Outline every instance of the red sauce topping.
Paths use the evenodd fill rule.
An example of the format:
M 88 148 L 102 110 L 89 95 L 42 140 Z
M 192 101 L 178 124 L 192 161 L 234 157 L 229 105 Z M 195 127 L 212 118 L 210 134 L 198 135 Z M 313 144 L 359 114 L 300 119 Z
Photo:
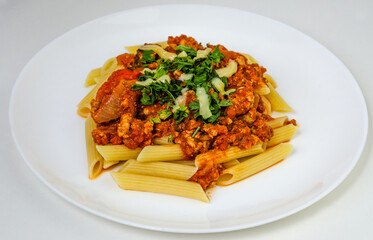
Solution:
M 131 90 L 131 86 L 136 82 L 136 78 L 140 75 L 140 71 L 144 68 L 141 62 L 143 55 L 142 50 L 135 54 L 122 54 L 117 57 L 118 64 L 124 66 L 123 70 L 115 71 L 98 91 L 95 99 L 91 101 L 92 109 L 91 113 L 93 118 L 98 124 L 98 128 L 91 133 L 96 144 L 123 144 L 131 149 L 151 145 L 155 138 L 172 135 L 174 142 L 180 145 L 186 159 L 194 159 L 197 155 L 214 149 L 225 150 L 231 146 L 237 146 L 243 149 L 248 149 L 261 141 L 266 142 L 273 136 L 273 130 L 268 126 L 267 121 L 273 119 L 264 113 L 265 108 L 258 95 L 254 93 L 254 89 L 263 85 L 265 80 L 263 76 L 266 69 L 256 64 L 247 64 L 246 58 L 240 54 L 232 51 L 228 51 L 224 46 L 219 45 L 219 50 L 226 56 L 214 67 L 219 68 L 227 66 L 230 60 L 237 61 L 238 69 L 234 75 L 228 78 L 228 86 L 226 90 L 234 88 L 236 92 L 227 98 L 234 104 L 225 108 L 224 116 L 220 116 L 216 124 L 205 124 L 194 117 L 195 111 L 190 111 L 188 116 L 179 124 L 171 117 L 158 123 L 150 121 L 150 118 L 159 118 L 159 112 L 167 108 L 167 104 L 162 104 L 158 102 L 151 106 L 145 106 L 140 103 L 141 91 L 137 90 Z M 199 182 L 204 189 L 214 184 L 221 173 L 223 168 L 210 158 L 189 181 Z M 165 50 L 172 52 L 177 52 L 174 48 L 179 45 L 190 46 L 197 51 L 205 48 L 193 38 L 183 35 L 176 37 L 168 37 L 168 46 Z M 196 100 L 195 92 L 190 90 L 185 93 L 185 106 Z M 173 79 L 178 79 L 182 72 L 178 70 L 167 74 Z M 154 69 L 159 65 L 155 62 L 146 67 Z M 296 124 L 295 120 L 291 120 L 288 124 Z M 218 46 L 209 45 L 213 50 Z M 219 99 L 224 99 L 221 93 Z M 184 87 L 185 83 L 179 85 Z

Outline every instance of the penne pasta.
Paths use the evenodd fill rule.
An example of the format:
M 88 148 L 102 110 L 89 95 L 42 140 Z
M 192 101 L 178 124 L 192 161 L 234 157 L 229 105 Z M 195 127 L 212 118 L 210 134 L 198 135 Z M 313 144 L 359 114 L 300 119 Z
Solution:
M 228 168 L 236 165 L 240 163 L 240 161 L 236 159 L 232 159 L 234 160 L 231 160 L 222 164 L 224 168 Z
M 283 126 L 288 120 L 288 117 L 286 116 L 282 116 L 284 117 L 280 117 L 273 119 L 275 120 L 269 121 L 267 123 L 271 128 L 275 128 Z
M 125 161 L 123 165 L 122 165 L 118 171 L 119 172 L 123 172 L 126 167 L 130 164 L 134 162 L 136 162 L 138 161 L 134 159 L 130 159 L 126 161 Z
M 119 161 L 104 161 L 103 164 L 103 169 L 106 169 L 119 163 Z
M 98 151 L 106 161 L 121 161 L 131 159 L 133 159 L 137 157 L 141 151 L 140 147 L 135 149 L 130 149 L 126 147 L 123 145 L 97 145 L 96 147 Z
M 138 48 L 141 50 L 151 50 L 158 54 L 161 58 L 165 59 L 172 60 L 176 57 L 176 53 L 169 52 L 163 49 L 161 46 L 157 45 L 143 45 Z
M 256 156 L 249 158 L 241 163 L 229 168 L 224 170 L 222 175 L 220 177 L 217 182 L 218 185 L 229 185 L 253 175 L 277 163 L 285 158 L 289 155 L 292 150 L 292 146 L 290 144 L 282 143 Z
M 200 168 L 202 162 L 203 163 L 208 162 L 212 160 L 216 161 L 216 163 L 222 163 L 227 162 L 234 159 L 239 158 L 245 157 L 258 154 L 263 152 L 265 150 L 263 147 L 263 143 L 261 143 L 251 147 L 249 150 L 243 150 L 238 147 L 231 147 L 226 150 L 227 151 L 215 150 L 211 151 L 198 155 L 195 160 L 195 165 Z
M 91 134 L 92 130 L 96 128 L 96 124 L 91 117 L 88 117 L 85 122 L 85 131 L 86 147 L 88 163 L 88 174 L 90 179 L 96 178 L 101 172 L 103 167 L 103 159 L 101 155 L 97 152 L 94 141 L 93 140 Z
M 169 141 L 170 137 L 171 136 L 162 136 L 164 137 L 156 138 L 155 138 L 153 142 L 155 143 L 153 144 L 163 145 L 174 144 L 174 143 Z
M 270 115 L 272 111 L 271 108 L 271 104 L 268 99 L 264 96 L 260 95 L 262 96 L 260 96 L 262 101 L 264 105 L 266 110 L 265 109 L 264 113 Z
M 292 124 L 290 124 L 277 128 L 273 129 L 273 137 L 267 143 L 267 147 L 271 147 L 280 143 L 288 141 L 294 136 L 298 128 Z
M 174 161 L 169 161 L 172 163 L 187 165 L 191 166 L 195 166 L 195 164 L 194 160 L 178 160 Z
M 162 161 L 182 160 L 184 157 L 182 150 L 179 144 L 174 144 L 170 145 L 152 145 L 144 147 L 140 153 L 137 158 L 137 161 L 141 162 Z
M 117 60 L 116 58 L 110 58 L 105 62 L 101 68 L 101 70 L 100 75 L 103 76 L 103 81 L 106 81 L 109 76 L 114 72 L 118 65 Z
M 266 95 L 270 93 L 270 90 L 268 86 L 263 83 L 263 85 L 259 87 L 254 88 L 254 92 L 260 95 Z
M 90 103 L 91 101 L 94 97 L 96 93 L 101 86 L 101 84 L 97 84 L 84 98 L 80 101 L 78 105 L 78 109 L 77 113 L 82 117 L 87 118 L 90 113 L 91 107 Z
M 274 80 L 269 74 L 265 73 L 263 76 L 265 77 L 263 78 L 266 78 L 269 83 L 274 87 L 272 88 L 277 88 L 277 84 Z
M 266 95 L 267 99 L 271 102 L 272 108 L 272 110 L 280 112 L 292 112 L 294 111 L 285 101 L 277 92 L 272 85 L 268 82 L 268 86 L 270 90 L 270 93 Z
M 252 64 L 257 63 L 255 64 L 259 63 L 250 55 L 245 53 L 240 53 L 244 56 L 245 56 L 248 61 L 248 64 Z
M 129 173 L 161 177 L 176 179 L 183 180 L 187 180 L 193 176 L 198 169 L 194 166 L 190 166 L 181 164 L 165 162 L 151 162 L 143 163 L 135 161 L 131 161 L 121 172 L 125 173 Z
M 140 46 L 143 46 L 141 45 L 137 45 L 133 46 L 128 46 L 124 48 L 130 53 L 136 53 Z M 158 42 L 154 44 L 159 45 L 163 48 L 166 48 L 168 45 L 169 44 L 165 41 L 163 42 Z
M 114 179 L 119 186 L 123 189 L 127 190 L 131 190 L 160 193 L 175 195 L 194 199 L 202 201 L 207 203 L 210 202 L 201 186 L 197 183 L 188 181 L 172 179 L 150 176 L 127 173 L 112 172 L 111 174 Z
M 112 58 L 107 61 L 100 70 L 101 71 L 100 76 L 101 77 L 97 78 L 96 77 L 97 83 L 85 97 L 79 102 L 77 106 L 78 108 L 77 113 L 82 117 L 87 118 L 90 113 L 91 107 L 90 103 L 91 101 L 95 96 L 98 90 L 102 85 L 103 83 L 107 81 L 108 77 L 115 71 L 123 68 L 123 66 L 118 66 L 115 58 Z
M 101 76 L 101 68 L 97 68 L 92 70 L 91 70 L 88 75 L 86 79 L 85 84 L 86 87 L 96 84 L 99 80 L 98 80 Z

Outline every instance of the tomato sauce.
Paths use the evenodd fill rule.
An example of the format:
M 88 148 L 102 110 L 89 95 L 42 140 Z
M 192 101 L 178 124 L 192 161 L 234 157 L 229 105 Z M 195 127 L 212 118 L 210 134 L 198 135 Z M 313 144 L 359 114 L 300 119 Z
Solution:
M 254 90 L 261 87 L 265 82 L 264 74 L 267 70 L 257 64 L 248 64 L 246 58 L 241 54 L 228 50 L 223 46 L 209 46 L 213 50 L 217 47 L 226 56 L 214 68 L 219 68 L 227 66 L 230 60 L 236 61 L 238 65 L 237 72 L 232 76 L 228 78 L 228 89 L 236 89 L 235 93 L 231 94 L 228 98 L 233 104 L 225 108 L 224 112 L 218 119 L 217 124 L 207 124 L 195 118 L 196 111 L 190 110 L 187 117 L 179 124 L 171 117 L 161 121 L 150 121 L 150 119 L 159 118 L 159 112 L 169 108 L 167 103 L 158 102 L 150 106 L 140 104 L 141 91 L 131 89 L 137 77 L 142 75 L 141 71 L 144 67 L 142 62 L 143 52 L 139 51 L 135 54 L 122 54 L 117 57 L 118 64 L 124 66 L 123 70 L 115 71 L 98 91 L 95 99 L 91 102 L 93 119 L 98 123 L 98 128 L 91 133 L 96 144 L 123 144 L 127 147 L 133 149 L 139 147 L 144 147 L 153 143 L 156 138 L 172 135 L 173 142 L 181 146 L 185 159 L 193 159 L 198 155 L 214 149 L 225 150 L 232 146 L 237 146 L 243 149 L 248 149 L 261 141 L 266 142 L 272 137 L 273 132 L 266 122 L 272 119 L 269 115 L 264 114 L 265 107 Z M 200 168 L 190 180 L 197 182 L 205 189 L 214 184 L 224 168 L 211 159 L 210 163 L 206 163 L 204 167 Z M 164 50 L 175 53 L 175 48 L 179 45 L 189 46 L 198 51 L 205 48 L 193 38 L 183 35 L 168 38 L 168 46 Z M 194 90 L 188 90 L 185 101 L 186 106 L 197 99 Z M 167 75 L 176 79 L 182 74 L 179 70 Z M 148 65 L 153 69 L 159 65 L 155 62 Z M 218 98 L 224 99 L 221 93 Z M 297 124 L 290 120 L 289 124 Z M 179 85 L 184 87 L 185 83 Z

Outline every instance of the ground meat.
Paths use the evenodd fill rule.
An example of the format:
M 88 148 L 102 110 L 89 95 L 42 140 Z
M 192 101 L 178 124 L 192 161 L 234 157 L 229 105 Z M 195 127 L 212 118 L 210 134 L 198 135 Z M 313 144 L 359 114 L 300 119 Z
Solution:
M 115 123 L 110 125 L 104 126 L 100 126 L 92 132 L 92 136 L 96 143 L 100 145 L 105 145 L 111 143 L 115 145 L 123 144 L 122 143 L 122 139 L 118 136 L 117 131 L 117 123 Z
M 149 121 L 143 121 L 135 118 L 131 121 L 128 132 L 122 136 L 121 136 L 123 140 L 124 145 L 131 149 L 134 149 L 140 147 L 142 148 L 146 146 L 151 144 L 152 140 L 153 123 Z
M 227 116 L 228 117 L 232 119 L 236 116 L 244 114 L 250 110 L 253 107 L 254 103 L 254 95 L 252 91 L 250 91 L 250 87 L 248 84 L 248 86 L 237 89 L 235 93 L 230 96 L 229 95 L 229 100 L 234 104 L 226 108 L 226 112 Z
M 170 118 L 172 119 L 170 119 L 166 121 L 162 121 L 161 123 L 157 124 L 155 124 L 154 128 L 154 132 L 153 134 L 154 138 L 159 138 L 165 136 L 169 136 L 174 134 L 175 123 L 174 119 Z
M 203 167 L 198 170 L 189 180 L 190 181 L 199 183 L 204 190 L 205 190 L 209 187 L 213 187 L 215 184 L 217 180 L 223 171 L 223 167 L 219 164 L 214 164 L 214 166 L 208 167 Z M 209 161 L 212 163 L 215 161 Z
M 185 104 L 187 106 L 192 102 L 197 100 L 197 98 L 195 96 L 195 92 L 193 90 L 189 90 L 188 92 L 187 90 Z
M 138 118 L 142 119 L 146 119 L 150 117 L 154 118 L 159 117 L 159 112 L 166 109 L 167 107 L 167 103 L 166 103 L 162 105 L 159 103 L 154 104 L 156 105 L 148 106 L 140 105 L 138 109 Z
M 228 133 L 228 131 L 227 127 L 223 125 L 217 124 L 215 125 L 211 124 L 209 125 L 204 125 L 203 127 L 203 131 L 207 133 L 210 138 L 214 137 L 218 135 L 224 135 Z
M 257 119 L 253 124 L 251 129 L 254 134 L 259 137 L 260 140 L 264 142 L 269 141 L 270 139 L 273 135 L 273 131 L 272 129 L 267 123 L 264 119 Z
M 195 49 L 195 50 L 199 50 L 203 49 L 203 46 L 197 42 L 194 38 L 190 37 L 185 36 L 187 35 L 182 35 L 180 36 L 175 37 L 169 36 L 167 42 L 172 49 L 173 47 L 173 49 L 180 45 L 189 46 Z

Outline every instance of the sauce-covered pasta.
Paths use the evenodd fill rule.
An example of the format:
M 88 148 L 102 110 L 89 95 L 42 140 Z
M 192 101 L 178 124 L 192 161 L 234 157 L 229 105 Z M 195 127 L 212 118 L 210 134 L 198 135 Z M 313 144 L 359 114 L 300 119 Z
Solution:
M 177 157 L 166 160 L 196 160 L 196 172 L 187 180 L 198 183 L 203 189 L 213 186 L 226 169 L 222 163 L 233 159 L 228 151 L 251 152 L 243 156 L 253 155 L 265 151 L 266 143 L 270 141 L 274 133 L 271 122 L 276 120 L 269 114 L 275 109 L 271 108 L 272 95 L 281 98 L 278 94 L 269 94 L 275 91 L 265 76 L 266 69 L 258 64 L 246 54 L 231 51 L 221 45 L 208 44 L 204 46 L 191 37 L 183 35 L 175 37 L 169 36 L 167 42 L 147 44 L 129 48 L 133 53 L 125 53 L 116 57 L 116 66 L 107 78 L 97 82 L 98 89 L 90 105 L 90 115 L 98 127 L 92 131 L 92 138 L 97 145 L 122 145 L 123 149 L 143 149 L 137 160 L 146 161 L 147 152 L 152 151 L 156 155 L 159 150 L 151 147 L 157 143 L 166 143 L 163 149 L 172 149 Z M 296 126 L 295 120 L 288 121 L 287 118 L 280 126 L 290 124 Z M 241 161 L 234 160 L 236 165 Z M 258 152 L 253 151 L 258 148 Z

